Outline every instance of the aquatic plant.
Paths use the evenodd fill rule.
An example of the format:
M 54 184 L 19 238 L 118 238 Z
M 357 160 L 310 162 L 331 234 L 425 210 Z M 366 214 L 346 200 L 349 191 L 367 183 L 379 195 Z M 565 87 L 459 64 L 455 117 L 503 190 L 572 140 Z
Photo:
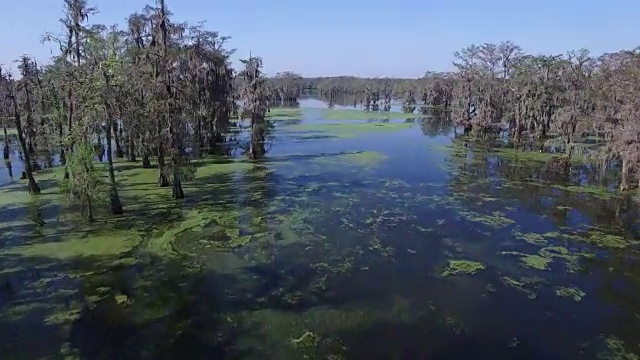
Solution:
M 497 229 L 503 228 L 515 223 L 515 221 L 505 216 L 502 212 L 496 211 L 492 213 L 487 215 L 472 211 L 454 207 L 455 206 L 450 206 L 457 209 L 457 214 L 462 217 L 469 221 L 474 222 L 481 223 L 491 227 Z
M 523 240 L 534 245 L 543 246 L 547 245 L 548 242 L 545 237 L 544 234 L 534 233 L 523 233 L 518 230 L 514 230 L 513 233 L 516 238 Z
M 537 291 L 542 281 L 540 278 L 532 278 L 522 277 L 519 281 L 513 278 L 506 276 L 502 276 L 500 279 L 503 284 L 509 287 L 514 288 L 526 294 L 529 299 L 537 299 Z
M 555 291 L 557 296 L 566 297 L 572 298 L 574 301 L 578 302 L 587 294 L 584 292 L 576 287 L 565 287 L 557 286 Z
M 639 356 L 627 350 L 624 342 L 614 336 L 607 337 L 603 337 L 604 343 L 608 350 L 597 355 L 598 359 L 609 360 L 639 360 L 640 358 Z
M 291 340 L 291 344 L 295 347 L 299 349 L 309 350 L 317 347 L 321 339 L 318 335 L 310 331 L 308 331 L 299 337 Z
M 486 268 L 484 264 L 478 262 L 467 260 L 449 260 L 448 264 L 444 271 L 443 270 L 442 276 L 459 275 L 472 275 Z

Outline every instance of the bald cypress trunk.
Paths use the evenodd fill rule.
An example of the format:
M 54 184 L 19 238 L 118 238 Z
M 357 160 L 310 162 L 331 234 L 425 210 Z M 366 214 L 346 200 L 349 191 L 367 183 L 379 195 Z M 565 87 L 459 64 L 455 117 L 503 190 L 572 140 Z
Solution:
M 118 123 L 114 120 L 112 120 L 112 122 L 113 136 L 116 147 L 116 157 L 119 158 L 124 158 L 124 153 L 122 149 L 120 140 L 119 131 L 119 127 Z
M 8 133 L 6 127 L 7 126 L 3 124 L 4 139 L 3 156 L 5 162 L 5 166 L 7 167 L 9 177 L 13 179 L 13 172 L 12 165 L 10 159 L 10 149 Z
M 29 193 L 34 194 L 39 194 L 41 190 L 40 189 L 33 175 L 31 164 L 31 158 L 27 143 L 22 129 L 21 118 L 18 105 L 15 96 L 12 96 L 12 100 L 14 109 L 14 120 L 18 138 L 24 156 L 25 164 L 24 163 L 26 177 L 28 182 Z
M 73 95 L 70 87 L 67 93 L 67 102 L 68 110 L 67 114 L 68 128 L 68 134 L 71 135 L 73 131 L 73 118 L 74 112 L 73 99 Z M 64 175 L 64 180 L 68 180 L 70 176 L 68 167 L 65 160 Z M 73 141 L 68 146 L 68 152 L 70 155 L 73 150 Z
M 143 168 L 152 168 L 152 166 L 150 160 L 150 154 L 149 145 L 146 139 L 146 135 L 143 135 L 143 137 L 141 137 L 142 147 L 142 164 Z
M 128 147 L 127 154 L 127 158 L 129 162 L 136 162 L 135 146 L 134 137 L 130 130 L 127 133 Z
M 623 159 L 622 164 L 622 170 L 621 179 L 620 190 L 623 191 L 629 190 L 631 186 L 630 177 L 630 169 L 631 165 L 627 159 Z
M 157 153 L 158 159 L 157 159 L 159 174 L 158 182 L 158 186 L 163 187 L 168 187 L 169 183 L 166 173 L 166 167 L 164 153 L 164 144 L 162 140 L 162 127 L 159 122 L 157 128 L 158 142 Z
M 109 179 L 109 203 L 110 213 L 114 215 L 119 215 L 123 214 L 123 210 L 119 196 L 116 182 L 113 162 L 112 139 L 113 112 L 111 106 L 106 99 L 104 103 L 107 117 L 106 126 L 106 135 L 107 151 L 106 149 L 107 157 L 107 163 Z M 105 73 L 103 73 L 106 85 L 110 92 L 110 77 Z M 92 217 L 91 212 L 88 216 Z M 91 206 L 89 206 L 90 210 Z
M 5 123 L 4 125 L 3 123 L 4 144 L 3 151 L 3 157 L 5 161 L 9 161 L 10 151 L 8 134 Z

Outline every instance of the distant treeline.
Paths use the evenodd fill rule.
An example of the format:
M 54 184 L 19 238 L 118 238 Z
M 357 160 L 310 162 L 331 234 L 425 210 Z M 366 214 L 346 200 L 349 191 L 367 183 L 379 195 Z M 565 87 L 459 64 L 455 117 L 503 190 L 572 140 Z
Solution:
M 586 137 L 596 139 L 600 145 L 589 151 L 591 161 L 604 167 L 619 167 L 622 174 L 621 189 L 631 188 L 633 180 L 640 181 L 640 96 L 640 49 L 628 50 L 594 56 L 584 49 L 557 55 L 529 55 L 512 42 L 507 41 L 497 44 L 472 45 L 454 53 L 454 71 L 446 73 L 428 72 L 419 79 L 337 77 L 297 78 L 299 94 L 314 94 L 330 102 L 347 98 L 371 110 L 389 110 L 391 101 L 395 99 L 402 100 L 404 112 L 420 111 L 425 114 L 441 108 L 454 123 L 464 128 L 466 133 L 507 133 L 512 141 L 517 142 L 526 139 L 553 142 L 565 151 L 567 159 L 571 159 L 577 149 L 584 150 L 579 144 Z M 271 78 L 272 85 L 279 88 L 280 78 Z

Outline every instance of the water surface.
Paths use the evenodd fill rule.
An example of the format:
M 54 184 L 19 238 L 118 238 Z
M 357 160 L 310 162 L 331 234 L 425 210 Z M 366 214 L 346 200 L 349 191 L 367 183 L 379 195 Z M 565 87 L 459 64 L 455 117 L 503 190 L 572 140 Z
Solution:
M 0 264 L 0 343 L 7 358 L 160 359 L 182 358 L 277 359 L 636 359 L 640 351 L 640 269 L 635 231 L 637 212 L 633 203 L 594 186 L 587 193 L 576 185 L 591 185 L 580 167 L 562 175 L 541 161 L 526 160 L 507 152 L 487 152 L 483 144 L 455 139 L 454 130 L 436 121 L 393 119 L 374 128 L 371 121 L 330 119 L 319 102 L 305 101 L 300 113 L 275 121 L 266 158 L 254 164 L 239 158 L 209 158 L 200 163 L 196 180 L 185 185 L 186 201 L 177 203 L 166 200 L 171 190 L 154 188 L 155 170 L 142 170 L 132 164 L 117 164 L 127 218 L 107 221 L 89 228 L 65 213 L 55 198 L 54 174 L 42 174 L 45 193 L 40 200 L 24 200 L 19 185 L 5 185 L 0 196 Z

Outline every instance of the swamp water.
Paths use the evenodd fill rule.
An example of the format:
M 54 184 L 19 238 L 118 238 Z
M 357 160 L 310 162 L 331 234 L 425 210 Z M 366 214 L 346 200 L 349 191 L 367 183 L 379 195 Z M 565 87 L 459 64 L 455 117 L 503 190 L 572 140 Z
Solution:
M 60 169 L 42 170 L 37 177 L 44 194 L 30 198 L 23 183 L 10 183 L 0 188 L 0 359 L 532 359 L 638 359 L 640 352 L 640 258 L 634 234 L 637 211 L 631 201 L 591 185 L 578 166 L 567 176 L 549 168 L 545 154 L 486 150 L 453 137 L 453 131 L 436 120 L 407 119 L 403 114 L 392 115 L 390 120 L 369 121 L 363 112 L 320 108 L 317 102 L 305 101 L 299 110 L 274 111 L 266 159 L 253 163 L 241 157 L 208 157 L 197 162 L 197 177 L 185 185 L 185 201 L 170 200 L 170 189 L 156 189 L 156 169 L 144 170 L 138 164 L 120 163 L 116 167 L 126 217 L 102 218 L 90 226 L 78 220 L 63 204 L 56 183 L 61 177 Z

